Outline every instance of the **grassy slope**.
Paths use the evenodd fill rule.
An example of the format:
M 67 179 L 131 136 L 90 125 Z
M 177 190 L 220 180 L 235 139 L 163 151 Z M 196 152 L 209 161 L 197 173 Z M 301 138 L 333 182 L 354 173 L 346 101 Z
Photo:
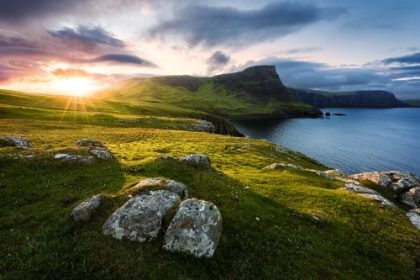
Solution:
M 326 97 L 336 96 L 347 95 L 352 95 L 356 93 L 355 91 L 343 92 L 331 92 L 319 90 L 309 89 L 304 88 L 302 89 L 298 89 L 309 93 L 311 93 L 320 94 Z
M 284 103 L 273 100 L 267 104 L 260 101 L 253 100 L 249 95 L 229 95 L 224 87 L 220 85 L 216 86 L 212 83 L 205 83 L 199 88 L 197 92 L 191 92 L 183 87 L 176 87 L 160 84 L 149 79 L 139 80 L 136 79 L 132 80 L 126 80 L 119 83 L 111 89 L 101 93 L 99 96 L 115 99 L 120 99 L 129 100 L 133 104 L 153 104 L 153 106 L 167 106 L 170 104 L 179 108 L 186 108 L 192 110 L 196 110 L 216 115 L 232 117 L 246 115 L 279 114 L 283 113 L 286 114 L 292 111 L 297 113 L 312 112 L 317 111 L 312 107 L 302 103 Z
M 307 168 L 326 169 L 298 152 L 287 155 L 276 151 L 273 144 L 264 141 L 177 130 L 162 130 L 160 121 L 181 126 L 180 121 L 188 123 L 186 119 L 160 119 L 135 115 L 119 103 L 92 103 L 97 112 L 85 112 L 81 109 L 64 114 L 58 105 L 53 109 L 41 102 L 36 98 L 27 101 L 24 109 L 20 109 L 15 98 L 0 95 L 1 135 L 23 135 L 31 139 L 34 149 L 0 148 L 0 189 L 2 196 L 0 204 L 0 275 L 5 279 L 131 279 L 135 277 L 143 279 L 360 279 L 415 279 L 419 277 L 417 265 L 420 260 L 420 234 L 411 224 L 402 210 L 366 200 L 340 189 L 344 184 L 303 171 L 286 168 L 276 170 L 262 171 L 263 167 L 274 162 L 295 163 Z M 116 240 L 101 233 L 101 227 L 112 212 L 127 200 L 128 188 L 140 180 L 158 176 L 163 176 L 185 183 L 189 189 L 190 196 L 211 201 L 217 205 L 223 216 L 223 233 L 214 257 L 203 260 L 181 254 L 170 253 L 163 250 L 161 238 L 145 244 Z M 84 150 L 75 147 L 74 143 L 82 137 L 90 137 L 103 142 L 120 159 L 107 162 L 99 160 L 91 164 L 65 164 L 54 160 L 53 155 L 61 152 L 87 154 Z M 82 201 L 101 192 L 107 195 L 92 223 L 76 224 L 69 215 L 72 209 Z M 191 153 L 206 153 L 211 159 L 214 170 L 200 171 L 188 167 L 179 162 L 161 162 L 153 159 L 164 154 L 179 157 Z M 117 123 L 114 118 L 146 120 L 136 123 Z M 73 203 L 65 204 L 60 201 L 69 195 L 77 198 Z M 24 154 L 36 154 L 34 158 L 12 159 Z M 43 149 L 52 145 L 53 151 Z
M 410 105 L 410 106 L 419 107 L 420 107 L 420 99 L 412 99 L 408 100 L 401 100 L 404 102 Z

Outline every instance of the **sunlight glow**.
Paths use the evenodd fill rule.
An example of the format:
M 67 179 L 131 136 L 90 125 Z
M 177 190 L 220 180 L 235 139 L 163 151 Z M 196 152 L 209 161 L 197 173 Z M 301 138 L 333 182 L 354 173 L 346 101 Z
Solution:
M 99 89 L 98 85 L 92 81 L 88 79 L 80 77 L 73 77 L 62 80 L 63 79 L 61 79 L 55 82 L 53 87 L 57 89 L 57 93 L 61 93 L 66 95 L 75 96 L 87 96 L 93 92 Z

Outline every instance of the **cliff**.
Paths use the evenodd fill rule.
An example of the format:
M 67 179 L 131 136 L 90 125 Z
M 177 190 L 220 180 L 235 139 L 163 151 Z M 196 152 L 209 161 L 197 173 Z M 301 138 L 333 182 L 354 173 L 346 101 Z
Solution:
M 409 107 L 409 105 L 397 99 L 393 93 L 379 90 L 363 91 L 357 91 L 351 94 L 334 95 L 330 94 L 332 96 L 326 96 L 322 94 L 316 93 L 290 88 L 288 88 L 288 92 L 292 94 L 303 102 L 318 108 L 330 107 L 353 108 L 384 108 L 405 107 Z

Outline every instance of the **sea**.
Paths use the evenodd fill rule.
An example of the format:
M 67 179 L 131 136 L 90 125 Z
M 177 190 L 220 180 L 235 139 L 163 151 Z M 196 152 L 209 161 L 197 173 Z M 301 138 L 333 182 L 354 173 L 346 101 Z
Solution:
M 269 141 L 302 153 L 332 168 L 337 168 L 349 174 L 360 173 L 370 171 L 386 171 L 390 170 L 409 171 L 420 177 L 420 108 L 363 109 L 359 108 L 323 108 L 324 118 L 294 118 L 272 119 L 230 120 L 233 125 L 247 137 L 258 139 L 265 139 Z M 327 112 L 332 115 L 328 117 L 324 117 Z

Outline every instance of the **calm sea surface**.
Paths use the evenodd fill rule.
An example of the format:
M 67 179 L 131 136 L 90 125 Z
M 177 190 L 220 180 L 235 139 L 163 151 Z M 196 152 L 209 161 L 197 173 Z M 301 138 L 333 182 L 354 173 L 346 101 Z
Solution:
M 237 120 L 231 121 L 239 130 L 248 137 L 259 139 L 264 139 L 302 153 L 319 161 L 328 166 L 341 169 L 349 174 L 371 171 L 383 171 L 390 170 L 411 171 L 420 177 L 420 108 L 367 109 L 329 108 L 323 108 L 322 112 L 339 113 L 345 114 L 345 116 L 332 115 L 324 118 L 299 118 L 275 120 L 271 119 L 249 120 Z

